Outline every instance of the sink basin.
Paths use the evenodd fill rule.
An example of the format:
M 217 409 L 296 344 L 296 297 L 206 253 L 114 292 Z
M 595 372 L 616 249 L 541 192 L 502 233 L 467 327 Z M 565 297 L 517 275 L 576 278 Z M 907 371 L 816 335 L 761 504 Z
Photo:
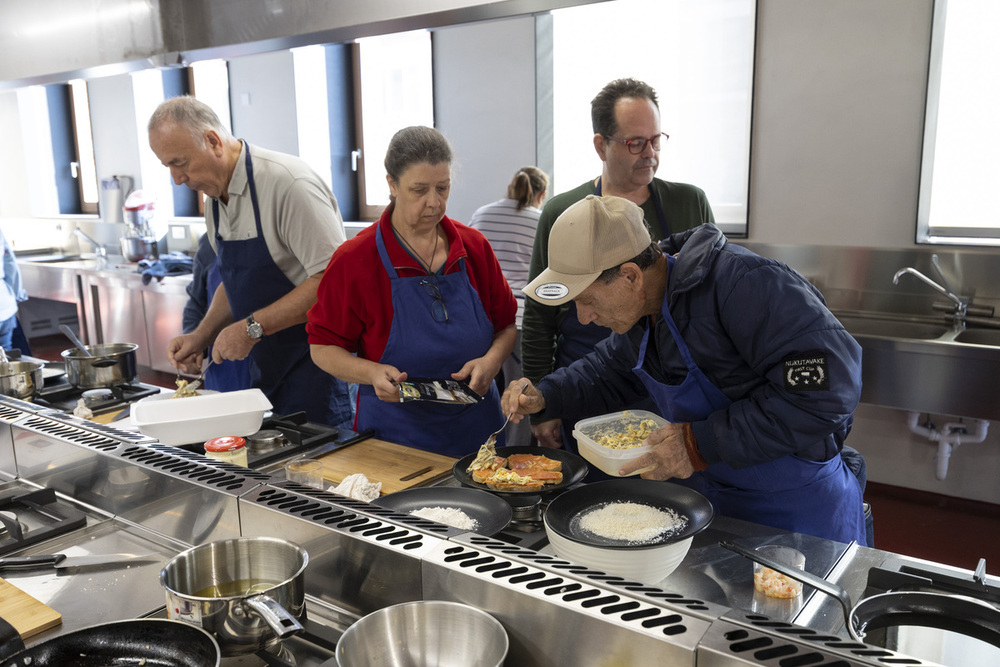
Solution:
M 994 329 L 966 329 L 954 337 L 954 341 L 960 343 L 995 346 L 1000 346 L 1000 330 Z
M 876 336 L 895 338 L 927 340 L 935 339 L 940 337 L 949 331 L 950 327 L 942 323 L 931 323 L 907 319 L 855 316 L 842 315 L 838 317 L 848 332 L 855 335 Z
M 83 258 L 79 255 L 50 254 L 48 255 L 39 255 L 18 257 L 20 260 L 28 262 L 39 263 L 47 263 L 45 264 L 79 261 Z

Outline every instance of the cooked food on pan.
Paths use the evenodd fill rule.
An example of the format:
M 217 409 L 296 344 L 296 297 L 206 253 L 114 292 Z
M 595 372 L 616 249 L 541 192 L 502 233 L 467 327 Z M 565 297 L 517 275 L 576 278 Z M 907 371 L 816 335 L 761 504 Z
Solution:
M 188 388 L 189 383 L 187 380 L 178 378 L 175 382 L 177 387 L 177 389 L 171 398 L 193 397 L 198 395 L 196 390 Z
M 492 446 L 487 448 L 488 443 L 481 448 L 479 454 L 467 470 L 471 475 L 474 482 L 485 485 L 491 489 L 501 491 L 516 491 L 521 492 L 542 490 L 546 484 L 559 484 L 563 481 L 562 462 L 541 455 L 514 454 L 506 458 L 497 456 Z

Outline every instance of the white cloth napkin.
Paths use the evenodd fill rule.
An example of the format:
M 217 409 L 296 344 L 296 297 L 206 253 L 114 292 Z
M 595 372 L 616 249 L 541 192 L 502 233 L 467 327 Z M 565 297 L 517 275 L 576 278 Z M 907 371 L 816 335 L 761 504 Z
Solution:
M 370 502 L 378 498 L 380 494 L 382 486 L 382 482 L 370 482 L 363 473 L 357 473 L 346 476 L 340 484 L 330 487 L 329 490 L 335 493 L 358 500 L 366 502 Z

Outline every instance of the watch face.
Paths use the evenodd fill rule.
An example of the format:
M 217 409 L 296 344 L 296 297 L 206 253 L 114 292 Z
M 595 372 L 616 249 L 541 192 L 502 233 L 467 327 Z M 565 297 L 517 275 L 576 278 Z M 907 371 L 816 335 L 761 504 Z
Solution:
M 247 325 L 247 332 L 248 336 L 252 339 L 260 339 L 263 335 L 263 330 L 262 325 L 255 321 L 249 318 Z

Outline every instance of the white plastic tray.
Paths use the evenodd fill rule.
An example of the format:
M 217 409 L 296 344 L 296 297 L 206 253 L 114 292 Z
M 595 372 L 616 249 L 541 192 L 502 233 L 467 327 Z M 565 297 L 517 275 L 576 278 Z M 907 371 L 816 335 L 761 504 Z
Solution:
M 261 390 L 256 389 L 243 390 L 167 400 L 140 401 L 133 404 L 131 412 L 132 421 L 142 434 L 156 438 L 166 445 L 178 445 L 202 443 L 212 438 L 223 436 L 244 436 L 252 434 L 259 430 L 265 413 L 273 407 Z

